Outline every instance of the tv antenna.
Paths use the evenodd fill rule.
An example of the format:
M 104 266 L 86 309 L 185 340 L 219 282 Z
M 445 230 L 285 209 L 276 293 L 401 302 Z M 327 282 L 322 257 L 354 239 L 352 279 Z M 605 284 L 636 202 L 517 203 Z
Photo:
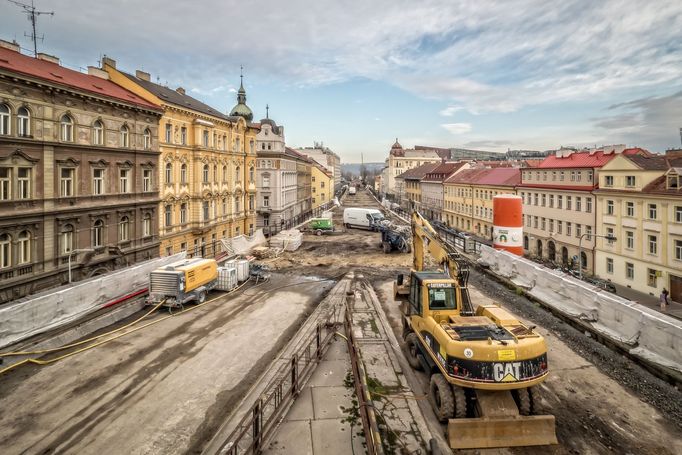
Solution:
M 30 5 L 14 0 L 7 0 L 10 2 L 18 6 L 23 9 L 32 25 L 32 34 L 28 34 L 24 33 L 25 36 L 31 38 L 33 42 L 34 46 L 34 56 L 38 57 L 37 56 L 37 40 L 40 39 L 42 43 L 44 39 L 44 34 L 38 37 L 36 31 L 36 25 L 38 16 L 43 15 L 47 15 L 54 16 L 54 11 L 38 11 L 34 5 L 33 0 L 32 0 Z

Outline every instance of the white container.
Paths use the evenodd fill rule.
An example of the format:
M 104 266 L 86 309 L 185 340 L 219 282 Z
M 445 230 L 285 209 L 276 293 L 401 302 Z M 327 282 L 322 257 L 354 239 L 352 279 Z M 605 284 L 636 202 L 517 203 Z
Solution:
M 223 291 L 230 291 L 237 287 L 238 283 L 237 276 L 237 269 L 232 267 L 218 267 L 218 282 L 216 286 L 217 289 Z
M 234 258 L 233 260 L 229 260 L 224 262 L 222 265 L 222 267 L 229 268 L 236 268 L 236 261 Z
M 247 280 L 249 277 L 249 261 L 247 260 L 238 260 L 234 262 L 236 262 L 237 278 L 240 282 Z

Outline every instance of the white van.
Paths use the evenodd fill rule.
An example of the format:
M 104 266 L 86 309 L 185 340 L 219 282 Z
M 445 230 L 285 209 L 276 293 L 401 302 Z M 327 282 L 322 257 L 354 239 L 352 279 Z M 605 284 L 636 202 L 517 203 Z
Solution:
M 355 195 L 356 193 L 356 188 L 353 186 L 352 185 L 349 189 L 349 195 Z
M 373 230 L 377 230 L 376 225 L 381 221 L 385 219 L 381 211 L 377 209 L 352 207 L 354 208 L 346 208 L 344 211 L 343 218 L 344 226 L 347 228 L 355 227 Z

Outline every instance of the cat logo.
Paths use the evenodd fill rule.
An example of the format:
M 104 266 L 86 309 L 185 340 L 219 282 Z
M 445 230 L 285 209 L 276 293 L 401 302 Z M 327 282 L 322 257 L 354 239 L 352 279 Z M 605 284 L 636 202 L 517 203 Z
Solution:
M 493 368 L 494 378 L 495 382 L 515 382 L 519 380 L 520 374 L 520 370 L 521 362 L 511 362 L 509 363 L 494 363 Z

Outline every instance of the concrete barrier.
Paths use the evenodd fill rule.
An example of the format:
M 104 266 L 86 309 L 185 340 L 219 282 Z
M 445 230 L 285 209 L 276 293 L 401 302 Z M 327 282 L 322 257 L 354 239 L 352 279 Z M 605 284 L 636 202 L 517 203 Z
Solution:
M 184 252 L 172 256 L 154 259 L 136 264 L 120 270 L 52 290 L 18 301 L 9 303 L 0 307 L 0 348 L 4 347 L 79 319 L 99 309 L 110 301 L 148 286 L 149 274 L 154 269 L 185 258 Z
M 551 270 L 524 258 L 482 245 L 478 262 L 482 265 L 488 267 L 496 274 L 507 279 L 524 290 L 534 298 L 570 317 L 579 319 L 601 335 L 630 347 L 629 353 L 654 364 L 682 373 L 682 322 L 676 319 L 590 285 L 569 275 Z

